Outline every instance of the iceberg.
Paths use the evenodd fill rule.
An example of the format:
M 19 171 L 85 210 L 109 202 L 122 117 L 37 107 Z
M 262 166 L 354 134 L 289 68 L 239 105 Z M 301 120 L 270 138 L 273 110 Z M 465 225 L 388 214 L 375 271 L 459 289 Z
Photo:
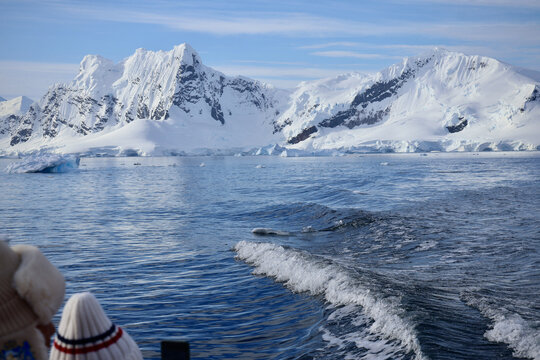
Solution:
M 11 173 L 62 173 L 72 171 L 78 168 L 81 159 L 78 156 L 70 154 L 69 155 L 45 153 L 38 153 L 24 158 L 20 161 L 9 164 L 6 168 L 6 172 Z

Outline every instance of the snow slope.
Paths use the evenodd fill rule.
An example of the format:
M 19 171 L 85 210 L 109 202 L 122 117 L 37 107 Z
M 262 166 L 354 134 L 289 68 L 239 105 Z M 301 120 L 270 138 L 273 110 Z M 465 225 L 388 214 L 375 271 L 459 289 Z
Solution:
M 287 94 L 283 91 L 244 77 L 229 77 L 203 65 L 199 55 L 188 44 L 182 44 L 167 52 L 161 51 L 155 52 L 139 49 L 131 56 L 117 64 L 100 56 L 88 55 L 82 60 L 79 73 L 70 84 L 57 84 L 52 86 L 37 106 L 31 108 L 20 122 L 18 127 L 0 141 L 0 148 L 22 151 L 45 147 L 54 148 L 63 152 L 80 152 L 95 148 L 108 148 L 121 146 L 125 151 L 133 150 L 141 154 L 152 154 L 158 152 L 192 151 L 199 148 L 211 148 L 256 146 L 277 140 L 273 132 L 273 122 Z
M 349 74 L 334 78 L 301 84 L 292 95 L 292 104 L 276 123 L 281 127 L 289 148 L 313 151 L 328 149 L 339 149 L 351 151 L 421 151 L 438 150 L 442 151 L 504 150 L 535 149 L 540 143 L 540 77 L 537 73 L 524 71 L 490 58 L 478 56 L 468 56 L 435 48 L 431 53 L 418 57 L 408 58 L 374 75 Z
M 0 137 L 10 134 L 14 128 L 18 126 L 21 120 L 25 113 L 27 113 L 34 101 L 27 97 L 23 96 L 19 96 L 8 101 L 0 97 Z
M 0 100 L 0 117 L 12 115 L 22 115 L 27 112 L 33 102 L 34 101 L 25 96 L 19 96 L 8 101 L 4 100 Z
M 118 64 L 99 56 L 89 55 L 82 60 L 79 75 L 69 84 L 57 84 L 51 87 L 40 103 L 31 105 L 26 113 L 10 124 L 0 123 L 0 152 L 7 154 L 46 148 L 59 152 L 153 155 L 249 151 L 260 154 L 332 154 L 336 152 L 393 151 L 399 152 L 428 151 L 533 150 L 540 147 L 540 76 L 538 72 L 517 68 L 488 57 L 473 56 L 437 49 L 421 56 L 408 58 L 375 74 L 367 75 L 352 73 L 333 78 L 301 83 L 293 92 L 278 89 L 244 77 L 228 77 L 204 65 L 198 54 L 186 43 L 167 51 L 152 52 L 140 49 Z

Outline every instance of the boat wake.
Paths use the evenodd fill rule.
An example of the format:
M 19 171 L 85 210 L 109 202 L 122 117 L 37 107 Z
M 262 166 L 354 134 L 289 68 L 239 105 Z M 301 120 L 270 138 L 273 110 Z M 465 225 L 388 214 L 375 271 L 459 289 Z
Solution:
M 322 328 L 323 339 L 327 340 L 330 346 L 342 346 L 346 343 L 354 343 L 358 349 L 377 354 L 376 358 L 400 358 L 412 356 L 416 359 L 424 359 L 414 327 L 406 318 L 398 297 L 383 297 L 366 288 L 355 273 L 329 260 L 315 256 L 306 252 L 269 243 L 260 243 L 241 241 L 233 247 L 237 254 L 236 258 L 254 266 L 254 274 L 267 276 L 281 282 L 291 290 L 298 293 L 306 292 L 313 296 L 322 296 L 333 307 L 337 308 L 330 317 L 329 321 L 345 316 L 351 316 L 350 310 L 355 315 L 351 323 L 364 329 L 365 334 L 358 333 L 358 329 L 336 337 L 329 328 Z M 380 347 L 384 344 L 384 350 Z

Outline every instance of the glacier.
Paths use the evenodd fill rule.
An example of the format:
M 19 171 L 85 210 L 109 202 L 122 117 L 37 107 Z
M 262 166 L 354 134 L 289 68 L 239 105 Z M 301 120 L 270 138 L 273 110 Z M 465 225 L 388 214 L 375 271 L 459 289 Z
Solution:
M 24 111 L 3 110 L 0 102 L 0 155 L 6 156 L 22 154 L 46 148 L 58 153 L 74 153 L 84 156 L 227 155 L 332 156 L 367 152 L 494 151 L 523 151 L 540 150 L 540 73 L 511 66 L 495 59 L 476 55 L 472 56 L 437 48 L 420 56 L 409 57 L 375 74 L 350 73 L 330 78 L 300 83 L 294 90 L 279 89 L 242 76 L 230 77 L 204 65 L 198 53 L 188 44 L 181 44 L 168 51 L 151 51 L 140 49 L 118 64 L 97 55 L 88 55 L 82 60 L 79 73 L 70 84 L 54 84 L 38 103 L 25 102 Z
M 8 173 L 63 173 L 75 170 L 79 167 L 80 161 L 80 157 L 70 154 L 66 155 L 43 152 L 38 152 L 38 153 L 26 156 L 20 161 L 9 164 L 5 170 Z

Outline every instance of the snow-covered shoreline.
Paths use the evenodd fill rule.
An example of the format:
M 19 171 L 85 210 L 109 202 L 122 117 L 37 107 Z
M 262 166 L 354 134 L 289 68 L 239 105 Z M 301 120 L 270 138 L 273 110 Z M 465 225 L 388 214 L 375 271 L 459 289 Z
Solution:
M 218 150 L 210 149 L 202 149 L 192 152 L 163 151 L 163 152 L 149 154 L 131 149 L 114 148 L 108 149 L 96 149 L 86 152 L 67 153 L 57 152 L 53 149 L 49 149 L 50 153 L 62 155 L 72 155 L 82 158 L 88 158 L 115 157 L 119 158 L 136 157 L 213 157 L 217 156 L 230 157 L 255 157 L 264 156 L 288 158 L 300 157 L 331 157 L 354 156 L 391 156 L 397 158 L 401 156 L 436 156 L 441 157 L 450 156 L 482 156 L 486 157 L 493 156 L 540 156 L 540 150 L 534 149 L 508 150 L 500 150 L 440 151 L 435 150 L 429 151 L 411 151 L 407 152 L 389 151 L 362 151 L 358 149 L 345 151 L 332 149 L 321 151 L 305 151 L 285 148 L 274 146 L 262 148 L 256 148 L 248 150 L 236 149 L 222 149 Z M 14 152 L 10 153 L 0 152 L 0 159 L 19 159 L 28 157 L 43 153 L 43 151 L 30 151 L 28 152 Z

